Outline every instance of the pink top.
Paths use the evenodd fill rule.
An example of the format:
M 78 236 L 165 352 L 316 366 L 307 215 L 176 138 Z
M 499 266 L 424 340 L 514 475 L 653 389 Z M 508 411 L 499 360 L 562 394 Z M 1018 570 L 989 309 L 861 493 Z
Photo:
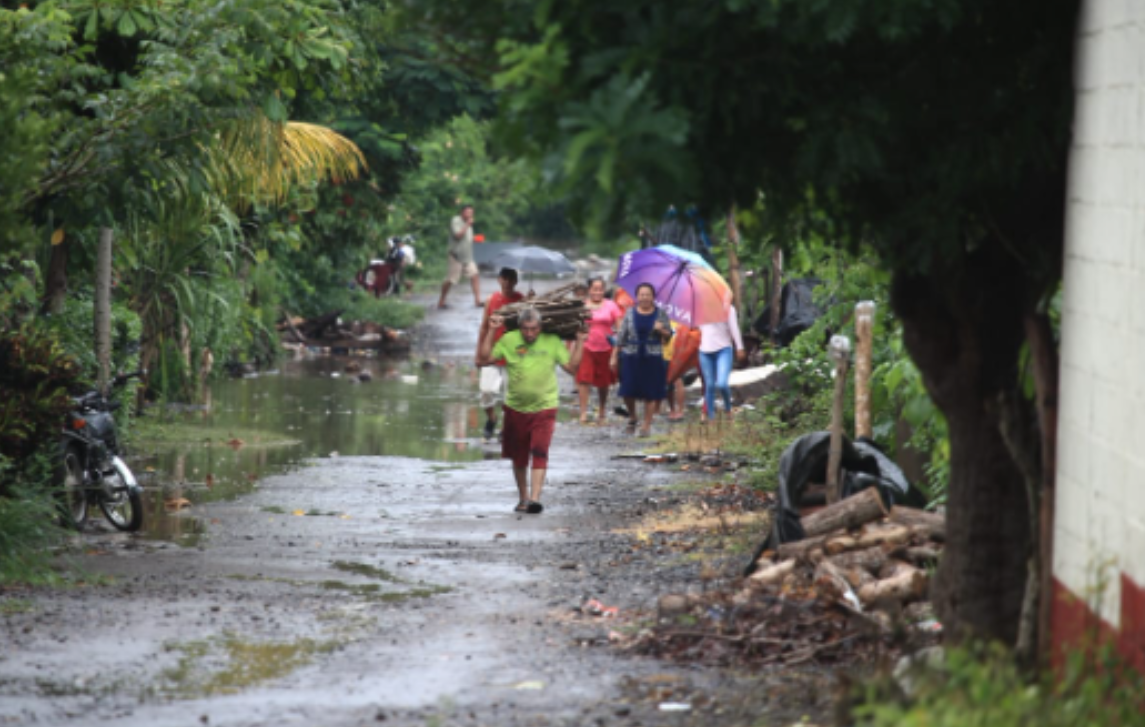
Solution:
M 743 344 L 738 323 L 738 317 L 734 306 L 730 306 L 727 322 L 701 324 L 699 328 L 701 335 L 699 351 L 709 353 L 714 353 L 735 344 L 737 349 L 743 350 Z
M 589 323 L 589 333 L 584 345 L 585 350 L 596 352 L 610 351 L 612 347 L 606 339 L 613 331 L 613 324 L 624 316 L 623 311 L 613 300 L 604 299 L 596 310 L 592 311 Z

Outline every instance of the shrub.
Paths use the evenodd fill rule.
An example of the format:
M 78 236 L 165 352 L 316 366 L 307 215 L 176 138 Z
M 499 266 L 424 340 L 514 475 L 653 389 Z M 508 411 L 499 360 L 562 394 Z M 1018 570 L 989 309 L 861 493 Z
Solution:
M 0 391 L 4 392 L 0 399 L 0 454 L 17 460 L 31 455 L 40 444 L 57 442 L 62 423 L 71 403 L 68 392 L 75 384 L 80 368 L 51 333 L 26 323 L 13 331 L 0 332 Z
M 855 724 L 867 727 L 1048 727 L 1128 726 L 1140 723 L 1142 676 L 1108 648 L 1092 651 L 1079 651 L 1070 655 L 1060 674 L 1029 678 L 1016 666 L 1011 653 L 999 646 L 975 646 L 947 649 L 944 667 L 922 673 L 914 683 L 911 699 L 887 698 L 886 682 L 867 684 L 863 703 L 854 709 Z

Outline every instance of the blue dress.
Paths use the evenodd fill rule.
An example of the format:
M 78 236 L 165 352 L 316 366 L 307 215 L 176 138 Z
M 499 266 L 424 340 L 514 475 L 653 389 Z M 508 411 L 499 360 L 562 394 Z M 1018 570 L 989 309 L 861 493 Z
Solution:
M 657 309 L 648 314 L 642 314 L 634 307 L 629 311 L 633 318 L 636 340 L 621 342 L 620 361 L 620 381 L 619 396 L 649 401 L 659 401 L 667 398 L 667 363 L 664 359 L 661 338 L 652 332 L 659 313 Z

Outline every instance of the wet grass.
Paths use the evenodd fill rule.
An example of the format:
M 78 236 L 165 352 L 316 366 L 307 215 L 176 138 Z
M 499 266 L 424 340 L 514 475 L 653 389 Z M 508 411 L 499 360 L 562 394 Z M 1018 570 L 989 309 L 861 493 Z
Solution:
M 281 506 L 275 505 L 261 507 L 261 512 L 265 512 L 275 514 L 286 514 L 287 510 Z
M 289 641 L 271 641 L 261 642 L 243 639 L 227 632 L 221 638 L 174 643 L 166 645 L 166 650 L 180 653 L 178 664 L 164 672 L 162 677 L 166 684 L 162 691 L 171 696 L 188 699 L 220 694 L 230 694 L 282 677 L 307 664 L 317 655 L 330 652 L 340 644 L 336 641 L 301 638 Z
M 28 599 L 12 598 L 8 598 L 0 601 L 0 615 L 7 616 L 28 613 L 34 610 L 35 606 L 34 602 Z
M 345 561 L 336 561 L 331 564 L 334 569 L 366 577 L 393 583 L 400 583 L 404 582 L 396 576 L 388 571 L 368 564 Z

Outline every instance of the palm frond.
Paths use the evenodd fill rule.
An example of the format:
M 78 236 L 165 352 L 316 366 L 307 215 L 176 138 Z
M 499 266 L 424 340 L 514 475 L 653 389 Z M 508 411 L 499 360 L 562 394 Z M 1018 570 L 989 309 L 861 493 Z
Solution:
M 211 186 L 225 198 L 240 207 L 255 203 L 273 204 L 281 202 L 293 187 L 314 184 L 325 179 L 337 182 L 357 178 L 367 166 L 363 152 L 350 140 L 327 127 L 303 122 L 274 122 L 257 111 L 229 123 L 219 134 L 217 143 L 209 149 Z

